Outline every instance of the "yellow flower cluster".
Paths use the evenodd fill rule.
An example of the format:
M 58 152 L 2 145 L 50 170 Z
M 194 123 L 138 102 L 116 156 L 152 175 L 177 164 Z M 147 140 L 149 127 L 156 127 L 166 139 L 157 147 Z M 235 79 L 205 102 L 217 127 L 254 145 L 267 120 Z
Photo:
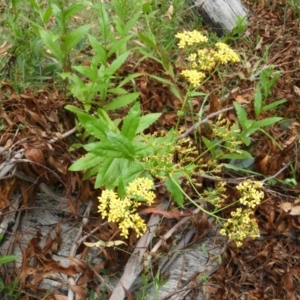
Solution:
M 226 197 L 225 191 L 226 193 L 226 183 L 224 182 L 218 182 L 216 186 L 213 188 L 208 189 L 203 192 L 203 196 L 205 197 L 205 201 L 206 201 L 212 204 L 217 208 L 220 208 L 224 202 L 224 201 Z
M 219 139 L 224 143 L 222 144 L 224 148 L 231 153 L 239 153 L 239 147 L 242 143 L 240 140 L 240 135 L 239 137 L 240 130 L 237 125 L 238 124 L 231 125 L 229 121 L 226 119 L 224 119 L 220 114 L 216 122 L 213 126 L 213 136 Z
M 205 77 L 205 74 L 196 70 L 192 69 L 193 70 L 185 70 L 181 72 L 181 75 L 187 79 L 187 81 L 188 81 L 195 87 L 199 86 L 201 82 Z
M 179 171 L 185 176 L 189 177 L 192 172 L 193 166 L 192 166 L 195 161 L 195 157 L 199 157 L 199 153 L 197 149 L 193 144 L 192 139 L 188 138 L 183 138 L 178 140 L 177 137 L 183 132 L 179 131 L 176 131 L 171 133 L 174 135 L 171 141 L 169 137 L 170 133 L 169 132 L 167 136 L 166 133 L 160 133 L 158 138 L 156 133 L 143 136 L 146 144 L 150 144 L 157 149 L 155 149 L 155 154 L 151 154 L 143 158 L 143 161 L 153 176 L 160 179 L 165 180 L 167 176 Z
M 231 240 L 235 241 L 237 246 L 238 247 L 242 246 L 242 241 L 247 237 L 254 239 L 259 236 L 259 231 L 258 226 L 255 220 L 250 217 L 254 212 L 250 209 L 243 210 L 239 208 L 235 211 L 231 212 L 232 219 L 230 218 L 224 223 L 223 228 L 220 232 L 222 235 L 227 236 Z
M 264 185 L 260 182 L 258 181 L 249 180 L 245 180 L 236 187 L 240 192 L 241 194 L 241 198 L 239 199 L 240 203 L 249 207 L 250 208 L 254 208 L 261 203 L 261 201 L 264 197 L 264 195 L 263 191 L 258 190 Z
M 216 43 L 216 48 L 219 50 L 215 52 L 215 56 L 216 60 L 217 60 L 223 64 L 226 64 L 232 62 L 232 63 L 239 62 L 240 60 L 240 59 L 236 53 L 227 45 L 224 43 L 218 42 L 220 43 Z
M 126 197 L 121 199 L 117 195 L 114 191 L 110 190 L 104 190 L 99 198 L 99 203 L 100 203 L 98 207 L 99 211 L 103 217 L 108 217 L 108 222 L 114 222 L 119 223 L 119 227 L 121 230 L 121 236 L 128 237 L 130 227 L 136 231 L 138 237 L 142 235 L 147 229 L 146 225 L 144 221 L 136 212 L 137 207 L 141 206 L 141 201 L 146 201 L 150 206 L 153 202 L 155 197 L 155 193 L 150 190 L 153 189 L 153 183 L 151 179 L 145 178 L 137 178 L 129 184 L 126 190 Z
M 253 213 L 252 209 L 260 203 L 264 196 L 263 192 L 258 190 L 263 186 L 262 182 L 250 180 L 245 180 L 236 187 L 240 192 L 241 196 L 239 200 L 241 204 L 248 206 L 248 208 L 246 209 L 239 208 L 235 211 L 231 213 L 232 218 L 228 219 L 223 226 L 223 229 L 219 232 L 223 235 L 227 235 L 230 239 L 235 241 L 238 248 L 242 245 L 242 240 L 246 238 L 246 237 L 255 238 L 259 236 L 258 232 L 259 232 L 257 223 L 254 219 L 250 217 Z
M 179 48 L 184 48 L 188 45 L 189 46 L 200 43 L 207 42 L 208 39 L 198 31 L 194 30 L 195 31 L 183 31 L 182 33 L 178 33 L 174 36 L 176 37 L 180 39 L 180 40 L 178 44 Z
M 185 70 L 180 73 L 195 87 L 199 86 L 205 77 L 205 75 L 202 71 L 210 71 L 219 63 L 223 64 L 239 62 L 240 60 L 237 54 L 227 45 L 220 42 L 215 44 L 216 50 L 211 49 L 207 48 L 197 50 L 197 53 L 192 53 L 188 56 L 188 60 L 191 64 L 191 70 Z M 198 31 L 194 30 L 195 31 L 185 31 L 181 33 L 177 33 L 175 36 L 179 39 L 178 46 L 180 48 L 187 48 L 196 44 L 202 43 L 206 43 L 208 39 Z
M 198 68 L 205 71 L 211 71 L 216 65 L 215 52 L 216 51 L 205 48 L 206 49 L 201 49 L 197 51 L 197 55 L 198 61 L 197 59 L 198 64 Z M 197 65 L 194 66 L 197 67 Z

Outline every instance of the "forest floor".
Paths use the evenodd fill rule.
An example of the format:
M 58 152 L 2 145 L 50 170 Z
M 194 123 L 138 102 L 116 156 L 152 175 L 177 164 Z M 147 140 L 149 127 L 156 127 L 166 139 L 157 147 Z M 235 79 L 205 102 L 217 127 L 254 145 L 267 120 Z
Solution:
M 62 284 L 68 285 L 77 296 L 88 299 L 87 288 L 100 296 L 98 272 L 105 269 L 107 274 L 121 274 L 138 240 L 134 233 L 122 244 L 108 244 L 113 240 L 122 241 L 116 224 L 109 224 L 98 216 L 98 198 L 101 193 L 100 189 L 94 189 L 94 179 L 83 180 L 82 172 L 72 172 L 68 170 L 69 166 L 86 152 L 81 148 L 70 152 L 70 147 L 79 140 L 74 129 L 76 116 L 63 108 L 68 104 L 73 104 L 74 100 L 66 97 L 64 89 L 58 88 L 50 81 L 37 89 L 31 86 L 19 91 L 3 76 L 0 91 L 1 108 L 0 113 L 0 156 L 2 162 L 0 172 L 0 206 L 2 217 L 13 215 L 1 232 L 11 243 L 8 249 L 1 249 L 1 255 L 14 255 L 14 246 L 22 243 L 22 262 L 20 266 L 11 265 L 9 275 L 6 266 L 1 266 L 2 278 L 0 288 L 2 299 L 40 299 L 45 290 L 38 288 L 44 279 L 65 274 L 70 278 L 81 277 L 77 282 L 71 280 Z M 200 88 L 201 93 L 208 94 L 209 107 L 207 115 L 220 111 L 233 103 L 247 104 L 247 117 L 255 119 L 255 109 L 252 100 L 255 96 L 255 88 L 262 70 L 270 66 L 281 73 L 264 105 L 283 99 L 288 100 L 275 109 L 263 113 L 261 117 L 282 117 L 282 121 L 268 129 L 268 134 L 254 134 L 250 150 L 253 157 L 252 172 L 261 174 L 260 180 L 269 179 L 264 181 L 264 201 L 254 210 L 261 236 L 256 239 L 246 239 L 239 249 L 234 242 L 228 242 L 220 256 L 218 269 L 205 280 L 205 291 L 208 299 L 241 299 L 242 295 L 247 299 L 300 299 L 300 237 L 300 160 L 299 138 L 300 134 L 300 10 L 276 0 L 269 4 L 244 1 L 250 12 L 248 28 L 239 36 L 229 38 L 232 47 L 243 59 L 243 64 L 234 66 L 221 78 L 214 73 Z M 180 104 L 167 84 L 145 75 L 136 79 L 136 90 L 141 93 L 140 101 L 143 112 L 164 113 L 150 129 L 151 134 L 176 126 Z M 26 215 L 26 211 L 33 209 L 38 206 L 34 199 L 39 191 L 64 203 L 69 213 L 63 213 L 61 223 L 53 225 L 52 235 L 42 236 L 38 230 L 26 246 L 22 241 L 29 232 L 18 230 L 18 213 Z M 162 236 L 177 225 L 183 217 L 190 217 L 189 221 L 196 228 L 191 243 L 204 238 L 214 224 L 211 220 L 200 215 L 192 220 L 192 209 L 180 210 L 175 203 L 168 206 L 167 213 L 163 213 L 155 207 L 163 204 L 163 199 L 170 197 L 163 187 L 157 190 L 156 204 L 144 212 L 145 219 L 149 220 L 151 214 L 164 217 L 157 230 L 156 237 Z M 54 259 L 62 242 L 60 225 L 68 220 L 77 221 L 79 234 L 70 246 L 70 265 L 65 268 Z M 159 63 L 150 59 L 144 60 L 137 65 L 129 59 L 118 72 L 121 77 L 136 72 L 164 76 L 165 72 Z M 219 175 L 227 184 L 228 199 L 236 197 L 233 186 L 243 177 L 254 174 L 226 171 Z M 99 251 L 103 260 L 96 265 L 90 267 L 88 260 L 90 248 L 83 245 L 84 238 L 88 241 L 105 241 Z M 162 249 L 156 257 L 168 256 L 168 251 L 175 241 L 175 237 L 162 241 Z M 59 289 L 49 293 L 44 299 L 71 299 L 59 293 Z M 203 186 L 213 188 L 216 183 L 213 178 L 203 176 L 200 180 Z M 199 96 L 193 99 L 192 106 L 195 112 L 200 110 L 203 99 Z M 113 119 L 123 116 L 129 111 L 120 109 L 114 112 Z M 191 295 L 197 295 L 199 274 L 194 279 L 195 289 L 190 291 Z M 229 121 L 237 121 L 236 114 L 230 111 L 225 114 Z M 5 45 L 0 50 L 0 56 L 6 55 L 9 46 Z M 134 293 L 126 291 L 127 299 L 135 299 Z M 192 126 L 192 120 L 187 117 L 184 126 Z M 4 74 L 9 74 L 10 63 L 4 69 Z M 42 207 L 42 211 L 55 208 Z

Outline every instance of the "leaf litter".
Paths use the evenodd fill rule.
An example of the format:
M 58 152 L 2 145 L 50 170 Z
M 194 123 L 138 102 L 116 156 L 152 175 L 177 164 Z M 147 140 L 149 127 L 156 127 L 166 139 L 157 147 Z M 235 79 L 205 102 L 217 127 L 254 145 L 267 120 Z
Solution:
M 248 4 L 252 12 L 247 33 L 253 40 L 259 35 L 257 45 L 249 44 L 244 38 L 234 47 L 247 54 L 249 65 L 244 68 L 234 67 L 223 80 L 222 86 L 227 88 L 228 97 L 219 101 L 223 94 L 218 76 L 214 75 L 201 88 L 202 93 L 210 93 L 208 114 L 221 110 L 236 101 L 241 104 L 248 104 L 247 112 L 254 115 L 254 108 L 251 102 L 257 77 L 264 66 L 260 64 L 261 57 L 267 54 L 269 64 L 283 71 L 266 102 L 287 98 L 282 110 L 276 109 L 276 115 L 284 117 L 285 123 L 270 128 L 278 146 L 264 135 L 254 135 L 255 153 L 254 170 L 264 175 L 274 176 L 286 163 L 294 166 L 294 175 L 289 167 L 279 174 L 276 179 L 284 180 L 296 176 L 296 183 L 291 189 L 279 184 L 265 187 L 266 199 L 255 211 L 262 237 L 255 240 L 246 240 L 240 250 L 229 242 L 224 252 L 218 269 L 211 277 L 205 287 L 208 299 L 240 299 L 243 294 L 248 299 L 296 299 L 300 294 L 299 271 L 299 231 L 300 227 L 299 192 L 299 173 L 300 163 L 296 160 L 299 155 L 298 139 L 300 124 L 298 112 L 299 102 L 299 43 L 295 32 L 299 31 L 299 20 L 293 17 L 293 12 L 290 8 L 283 14 L 283 7 L 278 0 L 269 6 L 263 2 Z M 95 209 L 83 216 L 78 213 L 78 208 L 84 204 L 97 207 L 99 192 L 93 189 L 93 180 L 83 181 L 81 172 L 68 172 L 68 166 L 83 154 L 82 150 L 68 151 L 74 140 L 71 135 L 62 136 L 76 126 L 74 116 L 63 108 L 68 102 L 62 91 L 49 87 L 43 90 L 35 91 L 28 89 L 19 94 L 6 82 L 2 82 L 0 94 L 2 101 L 0 115 L 7 127 L 1 130 L 0 145 L 1 168 L 8 172 L 0 174 L 1 183 L 0 196 L 1 220 L 13 210 L 25 212 L 33 207 L 38 188 L 43 183 L 49 186 L 60 186 L 69 206 L 71 218 L 77 221 L 85 237 L 86 244 L 98 246 L 98 255 L 102 255 L 104 259 L 93 267 L 86 262 L 90 249 L 84 246 L 82 237 L 74 241 L 80 243 L 70 250 L 69 265 L 64 267 L 54 256 L 63 244 L 60 224 L 56 224 L 54 232 L 43 237 L 39 229 L 22 250 L 23 254 L 21 266 L 6 278 L 6 283 L 11 283 L 17 273 L 20 280 L 18 289 L 27 293 L 26 299 L 44 292 L 39 286 L 45 278 L 53 277 L 59 280 L 62 273 L 71 279 L 79 274 L 79 281 L 68 281 L 70 289 L 79 297 L 86 298 L 86 287 L 93 289 L 99 296 L 102 292 L 96 282 L 99 278 L 99 271 L 104 269 L 111 274 L 122 272 L 138 239 L 132 232 L 125 244 L 121 239 L 116 225 L 104 222 Z M 150 133 L 174 126 L 177 121 L 177 112 L 181 107 L 181 103 L 166 84 L 146 74 L 163 76 L 164 71 L 156 61 L 146 60 L 136 66 L 130 61 L 120 70 L 120 74 L 138 72 L 144 75 L 136 79 L 137 89 L 141 94 L 141 103 L 144 112 L 163 112 L 162 117 L 149 129 Z M 167 233 L 186 217 L 192 218 L 192 223 L 197 230 L 191 242 L 201 239 L 212 225 L 204 216 L 187 211 L 180 211 L 172 205 L 166 210 L 159 210 L 152 206 L 141 211 L 148 219 L 151 214 L 165 216 L 156 232 L 159 237 Z M 158 258 L 161 253 L 168 253 L 175 238 L 171 234 L 162 244 L 161 252 L 151 253 Z M 198 112 L 204 97 L 200 96 L 193 100 L 193 110 Z M 155 206 L 163 202 L 162 198 L 169 195 L 160 187 Z M 61 294 L 54 291 L 49 294 L 47 299 L 67 299 Z M 22 196 L 20 206 L 16 206 L 13 200 L 17 192 Z M 188 116 L 183 127 L 193 126 L 193 118 Z M 214 186 L 214 182 L 205 178 L 200 181 L 207 186 Z M 3 56 L 11 45 L 3 44 L 0 51 Z M 209 136 L 209 131 L 204 123 L 200 133 Z M 227 115 L 230 120 L 236 120 L 234 113 L 229 111 Z M 263 117 L 271 117 L 275 112 L 264 112 Z M 243 78 L 236 87 L 235 77 Z M 127 298 L 133 298 L 131 292 L 126 291 Z M 125 115 L 126 111 L 118 110 L 118 115 Z M 196 297 L 197 287 L 190 292 Z M 20 238 L 27 232 L 17 232 Z M 42 237 L 46 243 L 41 246 Z M 234 192 L 227 198 L 235 197 Z M 55 188 L 55 193 L 60 193 L 59 189 Z M 196 286 L 203 284 L 195 281 Z M 61 280 L 62 285 L 68 284 Z

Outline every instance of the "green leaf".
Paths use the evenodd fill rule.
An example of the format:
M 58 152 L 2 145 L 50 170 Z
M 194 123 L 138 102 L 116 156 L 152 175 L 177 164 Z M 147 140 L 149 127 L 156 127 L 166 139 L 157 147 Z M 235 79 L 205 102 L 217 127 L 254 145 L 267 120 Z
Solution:
M 88 31 L 90 27 L 89 23 L 88 25 L 84 25 L 65 35 L 61 36 L 61 39 L 64 41 L 65 45 L 65 50 L 66 52 L 70 52 L 84 37 L 85 35 Z
M 178 98 L 179 100 L 183 102 L 183 99 L 179 89 L 178 88 L 178 87 L 173 84 L 170 84 L 170 89 L 174 96 Z
M 144 143 L 136 143 L 134 144 L 135 150 L 135 157 L 138 158 L 144 158 L 150 155 L 155 153 L 154 149 L 152 145 L 148 145 Z
M 83 126 L 90 134 L 101 140 L 106 140 L 106 132 L 107 128 L 104 124 L 103 122 L 93 116 L 90 115 L 83 112 L 79 109 L 77 107 L 70 105 L 65 106 L 66 109 L 75 113 Z
M 4 264 L 15 260 L 19 257 L 12 255 L 7 255 L 9 256 L 4 256 L 0 257 L 0 264 Z
M 54 56 L 56 58 L 61 62 L 63 61 L 65 55 L 61 48 L 60 49 L 60 44 L 58 41 L 60 35 L 55 34 L 51 32 L 48 32 L 43 29 L 39 29 L 39 32 L 42 40 L 45 45 L 51 52 Z
M 73 66 L 73 70 L 74 69 L 83 75 L 88 78 L 92 81 L 96 81 L 97 77 L 97 73 L 94 72 L 91 67 L 83 66 Z
M 263 101 L 262 97 L 261 88 L 259 84 L 258 84 L 255 89 L 254 100 L 254 106 L 255 116 L 258 117 L 261 112 L 262 106 L 262 101 Z
M 107 134 L 108 142 L 110 142 L 111 146 L 115 147 L 115 149 L 117 149 L 121 152 L 123 153 L 124 157 L 131 158 L 135 155 L 135 150 L 133 145 L 131 141 L 127 138 L 126 137 L 119 134 L 117 134 L 113 132 L 108 132 Z
M 251 139 L 250 138 L 245 136 L 242 136 L 240 137 L 243 143 L 247 146 L 249 146 L 251 143 Z
M 261 176 L 262 175 L 256 172 L 254 172 L 248 169 L 237 167 L 231 164 L 224 164 L 224 167 L 228 169 L 232 169 L 232 170 L 244 172 L 250 174 L 257 175 Z
M 108 89 L 108 91 L 106 92 L 113 94 L 115 94 L 124 95 L 128 93 L 128 91 L 122 88 L 118 88 L 120 87 L 116 88 Z
M 148 128 L 151 125 L 158 120 L 158 118 L 163 114 L 159 113 L 151 113 L 153 114 L 148 114 L 144 116 L 141 116 L 139 120 L 139 124 L 137 130 L 136 129 L 136 134 L 141 132 Z
M 180 183 L 177 176 L 174 175 L 172 178 L 172 176 L 168 176 L 165 182 L 166 187 L 167 189 L 170 193 L 172 197 L 175 201 L 178 206 L 183 207 L 184 200 L 182 188 L 181 189 Z
M 119 83 L 118 88 L 122 87 L 123 86 L 129 82 L 132 81 L 135 85 L 135 83 L 134 79 L 143 75 L 139 73 L 135 73 L 133 74 L 132 74 L 128 76 L 124 77 L 126 78 L 124 79 Z
M 139 91 L 134 93 L 131 93 L 117 97 L 111 102 L 103 107 L 103 109 L 107 111 L 110 110 L 114 110 L 119 108 L 124 107 L 129 104 L 135 101 L 140 95 Z
M 96 156 L 110 158 L 123 158 L 130 159 L 131 157 L 128 151 L 123 151 L 118 149 L 114 146 L 109 143 L 111 142 L 98 142 L 96 143 L 90 143 L 84 146 L 84 149 L 89 152 L 90 152 Z
M 84 146 L 84 148 L 88 151 L 100 156 L 114 158 L 114 157 L 119 158 L 124 158 L 131 159 L 133 158 L 135 154 L 135 150 L 133 144 L 125 137 L 119 134 L 110 131 L 108 132 L 107 133 L 107 141 L 103 142 L 91 143 Z
M 97 39 L 91 35 L 88 35 L 89 42 L 95 52 L 96 59 L 104 65 L 107 63 L 107 54 L 106 50 L 101 44 L 98 39 Z
M 245 110 L 239 103 L 235 102 L 233 104 L 235 108 L 239 122 L 244 130 L 245 128 L 246 130 L 246 127 L 247 115 Z
M 252 158 L 252 155 L 248 152 L 244 150 L 239 149 L 238 151 L 242 153 L 233 153 L 223 154 L 218 158 L 221 159 L 243 159 Z
M 157 51 L 158 50 L 157 47 L 155 39 L 155 36 L 151 33 L 148 32 L 147 34 L 144 34 L 140 32 L 138 34 L 139 39 L 147 46 Z
M 97 110 L 97 114 L 100 122 L 104 124 L 105 127 L 109 130 L 113 132 L 118 133 L 120 132 L 117 126 L 114 121 L 113 122 L 109 116 L 106 111 L 100 108 Z
M 283 100 L 278 100 L 269 104 L 270 105 L 265 105 L 262 109 L 263 112 L 273 109 L 281 104 L 285 103 L 287 100 L 285 99 L 281 99 Z
M 122 49 L 123 46 L 126 45 L 127 41 L 133 36 L 131 35 L 128 36 L 123 38 L 119 40 L 114 40 L 112 44 L 112 46 L 108 52 L 108 57 L 111 57 L 113 54 L 118 53 L 119 50 Z
M 105 158 L 103 157 L 101 157 L 92 153 L 88 153 L 88 154 L 80 158 L 73 163 L 69 168 L 70 171 L 78 171 L 88 169 L 97 165 L 101 163 Z
M 270 117 L 272 118 L 268 118 L 261 120 L 255 122 L 255 127 L 258 128 L 272 125 L 279 121 L 283 119 L 284 118 L 278 117 Z
M 216 156 L 215 146 L 213 142 L 208 139 L 204 136 L 201 136 L 201 138 L 204 143 L 206 147 L 210 152 L 212 155 L 214 159 Z
M 50 5 L 45 11 L 43 14 L 42 18 L 43 24 L 47 24 L 52 14 L 52 9 Z
M 70 18 L 76 14 L 78 12 L 83 9 L 86 5 L 84 2 L 78 2 L 80 3 L 75 3 L 73 4 L 63 11 L 63 17 L 65 22 L 67 23 L 69 19 Z
M 160 52 L 162 64 L 166 72 L 173 78 L 174 78 L 174 74 L 171 61 L 170 59 L 170 55 L 165 48 L 161 46 Z
M 119 178 L 118 187 L 118 196 L 122 199 L 126 196 L 126 192 L 124 183 L 123 179 L 124 178 L 120 176 Z
M 124 119 L 123 121 L 123 125 L 121 130 L 121 134 L 126 137 L 131 141 L 132 141 L 136 134 L 137 129 L 139 125 L 140 117 L 140 104 L 137 102 L 130 110 L 127 115 Z
M 124 167 L 124 162 L 128 161 L 122 158 L 108 158 L 103 161 L 103 163 L 99 166 L 98 173 L 96 179 L 95 185 L 95 189 L 105 186 L 108 189 L 112 189 L 116 187 L 118 183 L 118 178 L 122 175 L 123 165 Z
M 111 76 L 119 69 L 126 60 L 128 56 L 130 53 L 130 51 L 127 51 L 117 57 L 105 71 L 106 76 L 110 77 Z

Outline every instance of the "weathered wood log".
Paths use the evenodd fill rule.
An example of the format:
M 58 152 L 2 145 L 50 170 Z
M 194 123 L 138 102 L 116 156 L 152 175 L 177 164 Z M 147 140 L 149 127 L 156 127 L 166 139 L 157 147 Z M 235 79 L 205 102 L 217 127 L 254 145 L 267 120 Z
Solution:
M 242 18 L 246 16 L 248 12 L 240 0 L 193 0 L 197 11 L 202 17 L 204 22 L 215 30 L 218 35 L 221 35 L 225 32 L 231 32 L 235 26 L 239 16 Z

